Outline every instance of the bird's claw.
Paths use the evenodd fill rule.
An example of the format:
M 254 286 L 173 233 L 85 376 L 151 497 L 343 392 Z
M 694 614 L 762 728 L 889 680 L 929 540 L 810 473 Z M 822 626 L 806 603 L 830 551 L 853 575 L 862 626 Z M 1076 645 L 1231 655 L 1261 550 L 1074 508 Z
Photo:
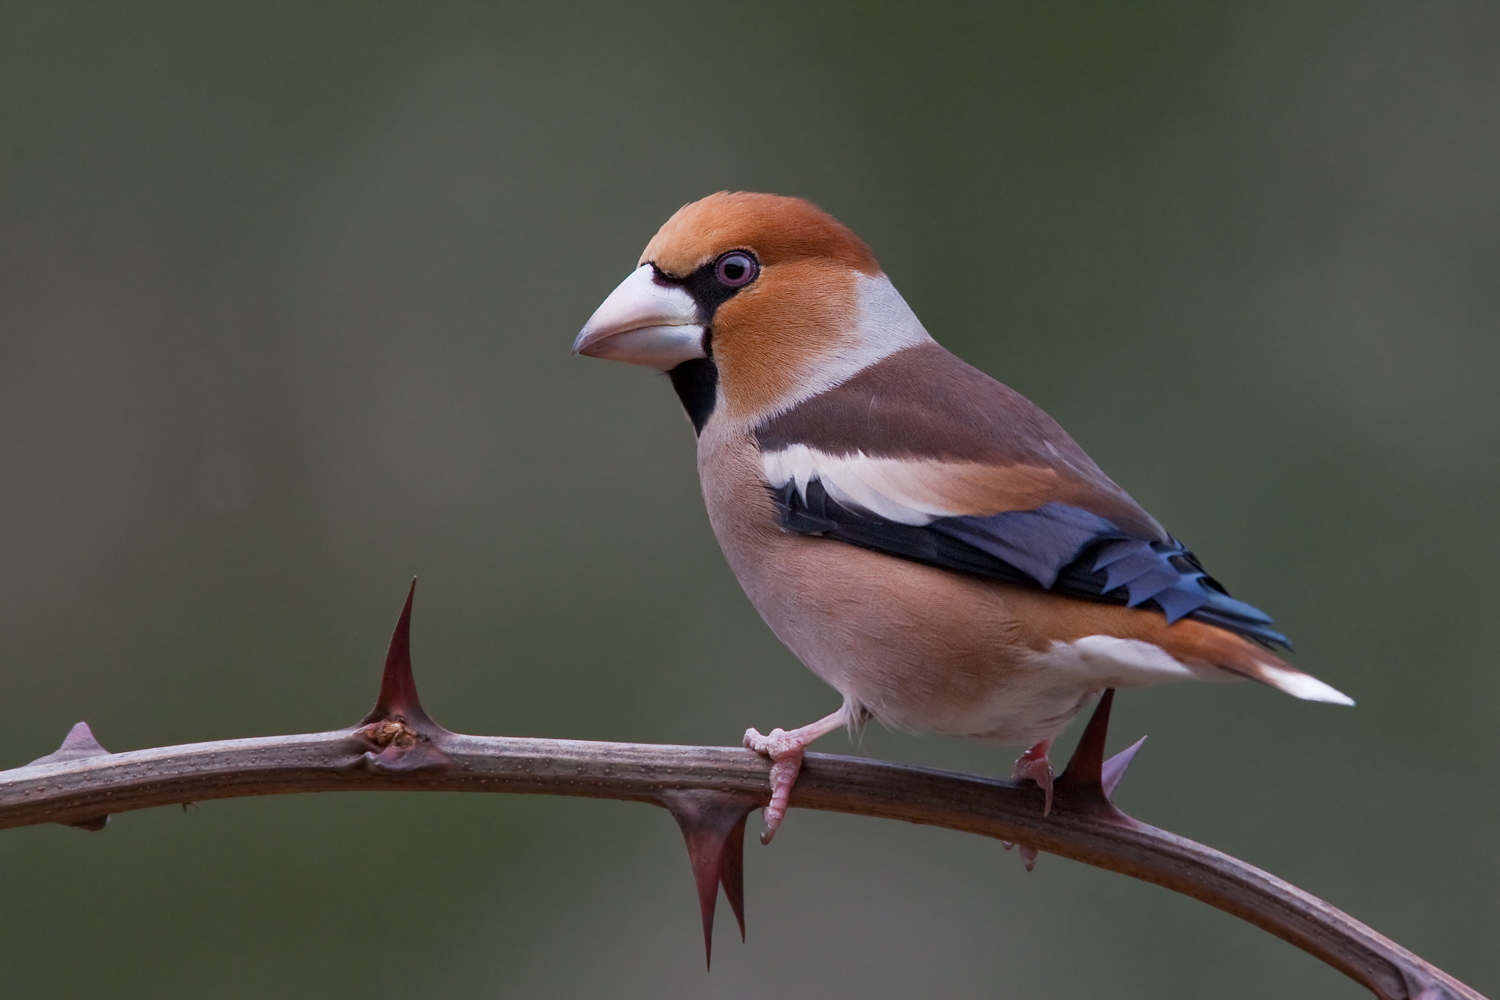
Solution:
M 796 781 L 802 765 L 805 749 L 811 742 L 844 725 L 847 717 L 845 707 L 815 722 L 791 731 L 776 728 L 768 735 L 763 735 L 753 728 L 747 730 L 743 740 L 744 746 L 770 759 L 772 763 L 770 778 L 772 789 L 771 797 L 763 812 L 767 828 L 760 836 L 761 844 L 768 844 L 785 816 L 792 787 Z
M 1048 817 L 1052 808 L 1054 777 L 1048 754 L 1052 740 L 1045 740 L 1028 748 L 1015 763 L 1012 774 L 1012 780 L 1032 780 L 1044 791 L 1043 818 Z M 1033 870 L 1038 854 L 1036 849 L 1024 844 L 1013 845 L 1010 841 L 1003 841 L 1006 849 L 1016 846 L 1025 868 L 1029 872 Z
M 1033 871 L 1038 854 L 1037 850 L 1024 844 L 1020 845 L 1008 840 L 1000 841 L 1006 851 L 1016 847 L 1027 872 Z
M 1012 774 L 1012 780 L 1032 780 L 1044 791 L 1044 818 L 1050 814 L 1053 798 L 1053 773 L 1048 756 L 1051 740 L 1036 744 L 1031 747 L 1017 759 Z
M 766 828 L 760 835 L 761 844 L 769 844 L 785 816 L 791 790 L 800 772 L 806 744 L 795 735 L 778 728 L 763 736 L 755 728 L 747 729 L 743 740 L 744 746 L 770 759 L 772 763 L 770 778 L 772 789 L 771 799 L 763 811 Z

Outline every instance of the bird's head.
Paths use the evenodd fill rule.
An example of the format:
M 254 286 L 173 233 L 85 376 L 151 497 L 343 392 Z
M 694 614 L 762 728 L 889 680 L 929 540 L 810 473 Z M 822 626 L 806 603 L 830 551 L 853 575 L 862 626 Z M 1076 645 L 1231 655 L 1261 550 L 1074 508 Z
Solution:
M 680 208 L 648 244 L 635 271 L 597 309 L 575 340 L 574 353 L 644 365 L 667 372 L 698 432 L 716 412 L 736 421 L 759 420 L 842 381 L 891 352 L 929 338 L 884 275 L 868 246 L 836 219 L 804 199 L 763 194 L 720 192 Z

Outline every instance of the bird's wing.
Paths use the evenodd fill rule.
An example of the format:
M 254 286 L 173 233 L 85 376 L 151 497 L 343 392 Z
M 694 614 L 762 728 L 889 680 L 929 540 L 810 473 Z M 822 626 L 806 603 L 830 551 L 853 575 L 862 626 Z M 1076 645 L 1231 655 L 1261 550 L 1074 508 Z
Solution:
M 847 381 L 762 423 L 755 431 L 765 474 L 786 530 L 825 537 L 955 571 L 1042 588 L 1070 597 L 1160 610 L 1171 622 L 1187 616 L 1266 644 L 1288 645 L 1263 612 L 1233 598 L 1203 570 L 1197 559 L 1103 473 L 1071 438 L 1035 405 L 932 343 L 893 354 Z

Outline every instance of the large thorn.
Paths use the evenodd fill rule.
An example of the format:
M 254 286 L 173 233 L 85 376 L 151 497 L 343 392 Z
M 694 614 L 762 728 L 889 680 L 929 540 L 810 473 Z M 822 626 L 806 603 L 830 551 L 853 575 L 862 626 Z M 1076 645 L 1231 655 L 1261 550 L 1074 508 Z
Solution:
M 414 578 L 392 635 L 386 658 L 379 695 L 375 706 L 358 725 L 359 734 L 376 747 L 376 751 L 364 753 L 362 759 L 366 767 L 381 772 L 400 772 L 446 766 L 451 762 L 431 741 L 449 734 L 447 730 L 432 719 L 422 707 L 414 680 L 410 650 L 410 622 L 416 580 Z
M 1112 688 L 1104 691 L 1064 772 L 1055 781 L 1055 794 L 1060 798 L 1066 798 L 1073 810 L 1122 819 L 1127 818 L 1110 801 L 1109 797 L 1140 746 L 1140 742 L 1105 763 L 1104 752 L 1114 692 Z
M 659 793 L 659 800 L 673 815 L 682 830 L 689 854 L 700 905 L 707 965 L 711 967 L 712 936 L 718 891 L 721 885 L 736 917 L 743 941 L 745 934 L 743 899 L 743 841 L 747 815 L 762 804 L 756 797 L 706 790 L 667 790 Z
M 27 766 L 76 760 L 100 756 L 106 756 L 110 753 L 97 740 L 86 722 L 80 721 L 72 727 L 57 750 L 30 762 Z M 93 832 L 103 830 L 109 821 L 108 813 L 65 824 Z
M 388 648 L 379 695 L 376 704 L 360 725 L 383 720 L 400 718 L 412 724 L 425 723 L 435 725 L 421 705 L 413 675 L 410 650 L 410 623 L 416 580 L 413 579 L 405 602 L 394 629 Z
M 1102 774 L 1103 756 L 1114 693 L 1114 688 L 1109 688 L 1104 691 L 1064 772 L 1056 781 L 1056 785 L 1065 785 L 1077 788 L 1097 787 L 1102 791 Z

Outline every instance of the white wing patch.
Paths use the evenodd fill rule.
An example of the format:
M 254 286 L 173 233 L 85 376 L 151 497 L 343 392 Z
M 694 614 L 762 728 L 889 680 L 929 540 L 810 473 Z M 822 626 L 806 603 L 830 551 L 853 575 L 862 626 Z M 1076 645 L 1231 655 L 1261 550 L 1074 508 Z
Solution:
M 942 464 L 887 458 L 874 458 L 859 452 L 845 456 L 830 455 L 797 443 L 783 450 L 761 454 L 766 481 L 774 488 L 781 488 L 792 482 L 805 501 L 809 482 L 818 480 L 833 499 L 845 505 L 860 508 L 897 523 L 918 526 L 927 525 L 937 518 L 965 513 L 943 506 L 924 481 L 931 473 L 925 466 Z
M 953 516 L 983 516 L 1007 510 L 1030 510 L 1041 506 L 1053 497 L 1057 476 L 1053 469 L 1020 465 L 1003 467 L 979 463 L 910 458 L 873 457 L 860 452 L 835 456 L 804 444 L 794 444 L 778 451 L 762 453 L 763 472 L 768 483 L 777 490 L 792 482 L 806 501 L 808 484 L 817 479 L 836 502 L 866 510 L 900 524 L 923 526 L 938 518 Z

